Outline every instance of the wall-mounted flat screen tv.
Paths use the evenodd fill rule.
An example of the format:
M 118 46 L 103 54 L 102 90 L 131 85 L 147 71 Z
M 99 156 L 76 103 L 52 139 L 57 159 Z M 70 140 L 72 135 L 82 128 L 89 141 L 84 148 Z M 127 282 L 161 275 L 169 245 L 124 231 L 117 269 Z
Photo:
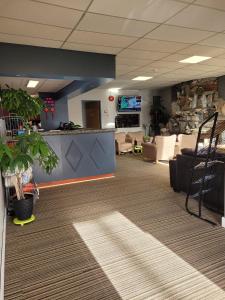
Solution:
M 141 96 L 118 96 L 118 112 L 128 112 L 137 111 L 141 111 Z

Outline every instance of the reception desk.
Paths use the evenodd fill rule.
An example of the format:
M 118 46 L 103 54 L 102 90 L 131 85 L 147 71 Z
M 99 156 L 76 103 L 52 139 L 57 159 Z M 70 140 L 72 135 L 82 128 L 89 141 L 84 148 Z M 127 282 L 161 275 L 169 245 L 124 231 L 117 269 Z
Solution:
M 54 151 L 59 158 L 58 166 L 53 171 L 50 175 L 46 174 L 39 166 L 35 164 L 33 169 L 35 181 L 39 184 L 40 187 L 63 184 L 67 184 L 79 181 L 93 180 L 105 178 L 113 176 L 115 169 L 115 152 L 114 129 L 101 129 L 97 130 L 87 129 L 79 129 L 81 130 L 67 131 L 52 131 L 42 133 L 43 137 Z

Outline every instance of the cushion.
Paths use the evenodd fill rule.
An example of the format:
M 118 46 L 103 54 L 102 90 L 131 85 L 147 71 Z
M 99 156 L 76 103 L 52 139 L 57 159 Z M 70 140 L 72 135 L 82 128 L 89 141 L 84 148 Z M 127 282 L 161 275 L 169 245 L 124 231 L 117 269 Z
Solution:
M 126 151 L 131 151 L 132 149 L 132 143 L 124 143 L 120 144 L 120 150 L 121 152 Z
M 181 148 L 181 152 L 184 156 L 185 155 L 193 156 L 195 151 L 191 148 L 183 148 L 182 150 Z

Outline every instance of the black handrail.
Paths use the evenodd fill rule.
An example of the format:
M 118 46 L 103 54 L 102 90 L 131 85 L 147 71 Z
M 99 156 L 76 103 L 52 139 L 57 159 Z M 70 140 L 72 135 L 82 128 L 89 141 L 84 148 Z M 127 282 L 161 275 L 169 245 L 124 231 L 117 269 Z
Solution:
M 202 201 L 205 196 L 205 193 L 203 193 L 205 185 L 205 179 L 207 174 L 208 164 L 211 155 L 211 161 L 215 159 L 215 157 L 216 147 L 218 142 L 219 134 L 216 137 L 214 148 L 212 153 L 211 151 L 212 147 L 212 143 L 214 136 L 215 131 L 218 117 L 218 112 L 215 112 L 210 116 L 201 124 L 199 128 L 198 133 L 195 150 L 195 154 L 192 162 L 191 177 L 190 175 L 189 189 L 188 189 L 186 198 L 185 205 L 187 212 L 192 215 L 210 223 L 214 225 L 216 225 L 217 224 L 212 221 L 204 218 L 202 218 Z M 198 156 L 198 148 L 201 137 L 201 133 L 203 126 L 207 124 L 211 119 L 215 119 L 213 121 L 213 125 L 211 131 L 209 145 L 207 148 L 207 155 L 204 164 L 202 180 L 200 182 L 200 189 L 198 195 L 199 197 L 198 214 L 197 214 L 189 209 L 188 204 L 189 199 L 191 192 L 194 176 L 195 172 L 196 172 L 195 168 Z

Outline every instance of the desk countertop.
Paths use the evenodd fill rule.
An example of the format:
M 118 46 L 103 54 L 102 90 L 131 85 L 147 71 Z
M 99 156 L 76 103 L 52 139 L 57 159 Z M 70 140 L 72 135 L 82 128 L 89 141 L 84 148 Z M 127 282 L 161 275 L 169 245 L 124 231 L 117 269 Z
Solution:
M 41 132 L 41 135 L 45 136 L 58 135 L 69 135 L 86 134 L 92 134 L 109 132 L 113 132 L 116 130 L 113 128 L 109 128 L 111 129 L 85 129 L 67 130 L 55 130 L 43 132 Z

